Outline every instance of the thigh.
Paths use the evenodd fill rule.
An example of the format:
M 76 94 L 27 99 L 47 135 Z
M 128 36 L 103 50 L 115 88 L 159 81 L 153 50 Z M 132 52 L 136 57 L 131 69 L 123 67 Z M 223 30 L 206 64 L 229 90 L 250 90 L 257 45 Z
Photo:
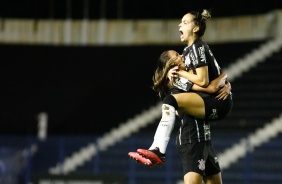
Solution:
M 222 184 L 222 180 L 221 173 L 217 173 L 217 174 L 209 176 L 204 177 L 204 180 L 205 184 Z
M 184 180 L 184 184 L 202 184 L 203 177 L 201 177 L 203 176 L 199 174 L 194 172 L 190 172 L 186 174 L 185 173 Z
M 205 105 L 204 101 L 201 96 L 196 93 L 180 93 L 178 94 L 173 94 L 178 104 L 178 109 L 181 110 L 186 113 L 197 118 L 204 119 L 205 117 Z

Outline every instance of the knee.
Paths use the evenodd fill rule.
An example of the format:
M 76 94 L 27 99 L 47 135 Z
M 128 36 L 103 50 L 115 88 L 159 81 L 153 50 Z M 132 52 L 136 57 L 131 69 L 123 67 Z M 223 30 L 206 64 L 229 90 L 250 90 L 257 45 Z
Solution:
M 167 104 L 173 106 L 177 111 L 178 107 L 178 104 L 174 96 L 172 95 L 167 95 L 163 100 L 163 104 Z

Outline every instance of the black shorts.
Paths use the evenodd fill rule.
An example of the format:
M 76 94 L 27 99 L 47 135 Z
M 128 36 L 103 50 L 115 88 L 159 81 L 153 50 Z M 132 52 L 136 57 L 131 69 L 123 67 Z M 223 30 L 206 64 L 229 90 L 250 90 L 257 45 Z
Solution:
M 189 172 L 194 172 L 198 173 L 203 176 L 209 176 L 214 175 L 220 172 L 221 172 L 220 168 L 215 151 L 211 144 L 211 141 L 203 141 L 201 142 L 195 142 L 187 144 L 179 145 L 177 145 L 177 150 L 180 156 L 183 166 L 183 171 L 184 175 L 188 173 Z
M 206 116 L 205 119 L 210 122 L 213 121 L 221 120 L 225 118 L 231 112 L 233 105 L 232 95 L 229 95 L 227 99 L 225 100 L 220 100 L 216 99 L 214 95 L 207 95 L 204 93 L 199 93 L 199 94 L 202 98 L 204 100 L 205 106 L 205 112 Z

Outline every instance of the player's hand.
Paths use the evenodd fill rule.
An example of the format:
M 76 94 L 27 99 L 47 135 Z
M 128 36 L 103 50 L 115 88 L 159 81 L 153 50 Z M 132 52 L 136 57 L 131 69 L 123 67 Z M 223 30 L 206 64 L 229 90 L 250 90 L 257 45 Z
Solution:
M 168 71 L 167 77 L 168 77 L 170 81 L 173 81 L 173 79 L 178 77 L 177 72 L 179 69 L 179 68 L 180 67 L 176 66 L 172 68 Z
M 215 92 L 219 93 L 219 90 L 224 86 L 226 82 L 227 76 L 225 73 L 222 73 L 220 76 L 215 79 L 211 81 L 207 88 L 208 89 L 210 93 L 217 93 Z
M 228 98 L 227 97 L 231 94 L 231 88 L 232 90 L 231 85 L 229 82 L 223 86 L 218 92 L 218 96 L 217 94 L 216 99 L 220 100 L 224 100 Z

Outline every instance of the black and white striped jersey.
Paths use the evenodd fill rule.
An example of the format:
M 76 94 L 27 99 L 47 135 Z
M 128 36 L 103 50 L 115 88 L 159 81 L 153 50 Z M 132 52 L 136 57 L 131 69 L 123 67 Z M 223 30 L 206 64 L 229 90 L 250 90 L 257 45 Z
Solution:
M 200 39 L 196 39 L 194 43 L 190 46 L 185 47 L 182 53 L 185 59 L 185 63 L 187 71 L 194 72 L 192 73 L 196 74 L 196 68 L 198 68 L 204 66 L 208 66 L 209 78 L 210 82 L 211 81 L 218 77 L 221 73 L 221 69 L 208 45 Z
M 183 55 L 185 59 L 185 63 L 187 71 L 196 74 L 196 68 L 204 66 L 208 66 L 209 78 L 210 82 L 221 74 L 221 69 L 208 45 L 200 39 L 196 39 L 194 43 L 190 46 L 185 47 L 183 51 Z M 179 115 L 180 128 L 177 137 L 177 144 L 184 144 L 191 143 L 196 141 L 199 142 L 209 140 L 211 139 L 210 125 L 207 121 L 202 119 L 198 119 L 186 113 L 178 111 Z M 181 92 L 174 89 L 171 93 L 176 93 Z
M 179 145 L 196 142 L 200 142 L 204 141 L 209 140 L 211 139 L 210 124 L 204 120 L 202 119 L 198 119 L 186 113 L 181 113 L 183 112 L 178 111 L 179 116 L 178 117 L 180 118 L 177 118 L 180 124 L 180 127 L 178 133 L 177 132 L 176 144 Z

